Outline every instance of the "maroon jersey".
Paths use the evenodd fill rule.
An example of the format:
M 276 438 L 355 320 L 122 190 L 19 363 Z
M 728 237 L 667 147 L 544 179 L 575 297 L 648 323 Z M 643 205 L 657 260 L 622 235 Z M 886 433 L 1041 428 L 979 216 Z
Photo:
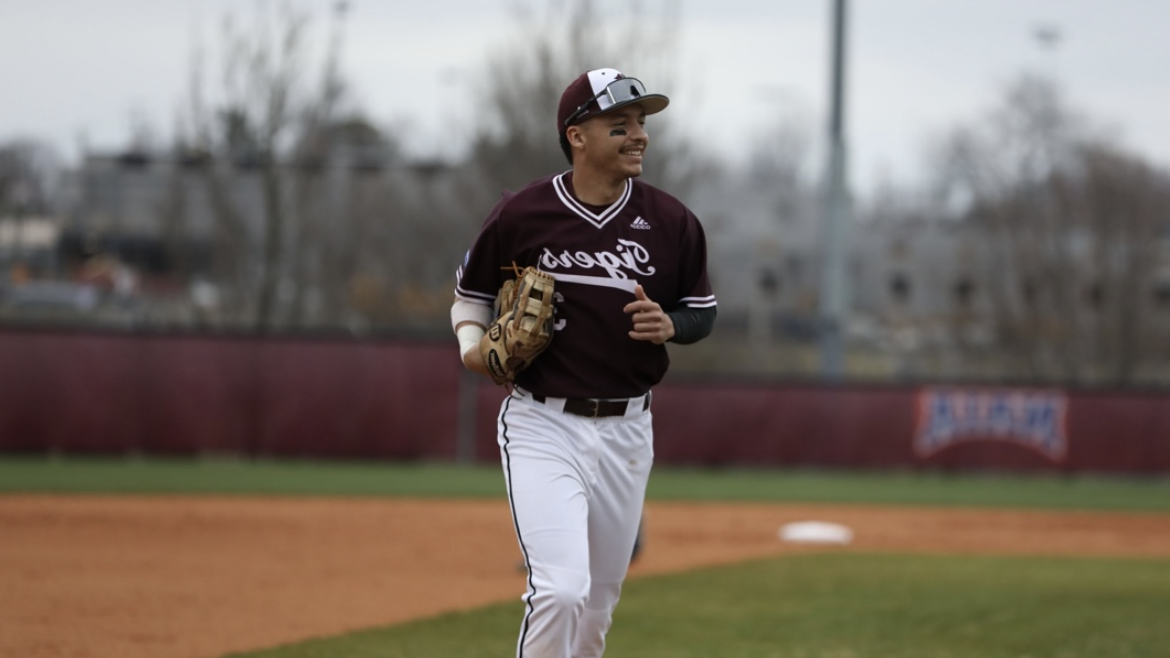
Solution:
M 504 280 L 513 276 L 512 266 L 534 266 L 556 277 L 556 332 L 549 348 L 517 376 L 516 384 L 531 392 L 551 397 L 620 398 L 644 394 L 665 375 L 669 362 L 666 346 L 630 338 L 632 320 L 622 309 L 634 299 L 634 284 L 641 284 L 647 296 L 668 311 L 681 307 L 713 307 L 716 303 L 707 273 L 705 236 L 700 222 L 682 203 L 670 195 L 636 179 L 628 180 L 624 194 L 610 206 L 598 207 L 580 203 L 571 191 L 571 171 L 539 180 L 515 194 L 506 194 L 490 213 L 457 273 L 456 296 L 462 300 L 490 306 Z

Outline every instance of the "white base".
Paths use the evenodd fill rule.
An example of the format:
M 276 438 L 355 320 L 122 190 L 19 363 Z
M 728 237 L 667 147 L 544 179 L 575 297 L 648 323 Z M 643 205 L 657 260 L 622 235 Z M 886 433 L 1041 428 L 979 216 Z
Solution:
M 787 542 L 847 545 L 852 541 L 853 533 L 848 527 L 834 523 L 819 521 L 804 521 L 785 524 L 778 530 L 778 535 L 781 540 Z

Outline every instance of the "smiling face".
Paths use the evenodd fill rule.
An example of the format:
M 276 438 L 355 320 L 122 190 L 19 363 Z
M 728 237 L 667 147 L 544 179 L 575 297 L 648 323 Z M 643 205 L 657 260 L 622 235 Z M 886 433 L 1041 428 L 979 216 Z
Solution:
M 587 168 L 597 173 L 623 180 L 641 175 L 643 158 L 650 139 L 644 128 L 646 114 L 640 104 L 633 103 L 601 115 L 593 117 L 569 129 L 567 137 L 574 148 L 573 169 Z

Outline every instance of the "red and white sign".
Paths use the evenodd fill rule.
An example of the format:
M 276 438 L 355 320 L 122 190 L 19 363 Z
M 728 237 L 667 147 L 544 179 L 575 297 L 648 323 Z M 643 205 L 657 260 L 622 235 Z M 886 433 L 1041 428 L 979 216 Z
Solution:
M 914 443 L 915 453 L 920 457 L 928 457 L 958 443 L 981 441 L 1008 441 L 1035 451 L 1055 462 L 1062 462 L 1067 452 L 1066 412 L 1068 400 L 1061 390 L 933 387 L 920 390 L 917 399 L 917 419 Z

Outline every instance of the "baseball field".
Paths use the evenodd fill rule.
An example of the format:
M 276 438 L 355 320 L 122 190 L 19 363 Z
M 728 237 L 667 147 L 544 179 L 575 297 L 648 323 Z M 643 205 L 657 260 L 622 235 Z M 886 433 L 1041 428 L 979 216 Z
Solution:
M 513 655 L 524 580 L 498 468 L 434 464 L 328 463 L 218 459 L 86 459 L 7 456 L 0 462 L 0 655 L 27 658 L 300 658 L 495 657 Z M 1165 479 L 728 470 L 658 469 L 651 478 L 644 550 L 633 564 L 606 657 L 923 658 L 1144 658 L 1170 655 L 1170 482 Z M 776 534 L 782 525 L 809 519 L 844 524 L 854 532 L 848 545 L 787 543 Z

